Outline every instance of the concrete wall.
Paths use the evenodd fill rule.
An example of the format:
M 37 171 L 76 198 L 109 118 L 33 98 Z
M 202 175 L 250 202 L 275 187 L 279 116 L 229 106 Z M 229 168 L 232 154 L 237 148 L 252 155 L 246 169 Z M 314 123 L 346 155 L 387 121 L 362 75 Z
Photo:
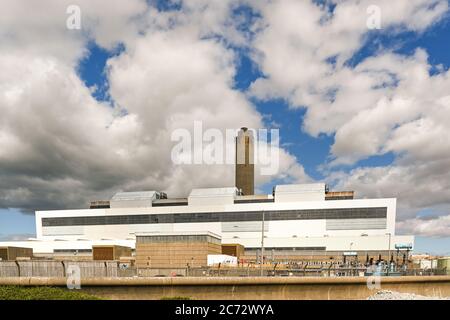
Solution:
M 257 278 L 192 278 L 188 277 L 158 278 L 94 278 L 82 280 L 81 285 L 83 291 L 102 297 L 110 299 L 160 299 L 164 297 L 172 297 L 181 296 L 196 299 L 246 300 L 257 299 L 278 299 L 287 300 L 310 299 L 365 299 L 379 290 L 390 290 L 437 297 L 450 297 L 450 276 L 428 276 L 426 277 L 382 277 L 380 289 L 370 290 L 367 285 L 367 278 L 359 277 L 333 278 L 302 277 L 276 278 L 271 277 Z M 66 286 L 66 278 L 0 278 L 0 285 L 47 286 Z
M 5 277 L 18 277 L 20 276 L 19 267 L 17 263 L 13 261 L 0 261 L 0 278 Z

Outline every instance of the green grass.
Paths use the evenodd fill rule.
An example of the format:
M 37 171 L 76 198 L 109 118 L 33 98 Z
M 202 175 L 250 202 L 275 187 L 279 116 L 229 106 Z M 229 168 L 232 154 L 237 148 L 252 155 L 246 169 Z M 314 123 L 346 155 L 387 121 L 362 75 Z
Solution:
M 66 288 L 48 287 L 34 287 L 12 286 L 0 286 L 0 300 L 98 300 L 101 299 L 95 296 L 84 293 L 79 290 L 70 290 Z
M 190 297 L 178 296 L 174 296 L 172 297 L 163 297 L 159 300 L 191 300 L 191 298 Z

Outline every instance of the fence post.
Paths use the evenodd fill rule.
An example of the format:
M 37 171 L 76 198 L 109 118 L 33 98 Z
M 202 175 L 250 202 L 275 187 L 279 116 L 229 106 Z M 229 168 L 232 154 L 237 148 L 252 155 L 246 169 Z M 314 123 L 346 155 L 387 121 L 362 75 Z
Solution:
M 17 265 L 18 273 L 18 277 L 22 277 L 21 276 L 20 264 L 19 263 L 16 259 L 15 264 Z
M 66 269 L 64 261 L 61 261 L 61 263 L 63 267 L 63 277 L 66 278 Z

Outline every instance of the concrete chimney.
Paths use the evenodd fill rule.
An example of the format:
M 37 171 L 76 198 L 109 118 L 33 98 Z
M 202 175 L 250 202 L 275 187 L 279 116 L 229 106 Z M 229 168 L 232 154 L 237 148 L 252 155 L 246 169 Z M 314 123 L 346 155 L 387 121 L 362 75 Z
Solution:
M 241 190 L 244 195 L 254 195 L 254 140 L 252 131 L 249 131 L 247 127 L 243 127 L 238 133 L 237 137 L 235 138 L 236 152 L 235 175 L 235 186 Z

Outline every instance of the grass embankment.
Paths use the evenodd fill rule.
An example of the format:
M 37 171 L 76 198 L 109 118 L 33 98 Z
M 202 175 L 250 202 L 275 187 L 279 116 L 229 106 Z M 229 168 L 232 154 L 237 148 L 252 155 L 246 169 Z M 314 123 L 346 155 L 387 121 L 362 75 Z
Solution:
M 81 292 L 78 290 L 70 290 L 65 288 L 49 287 L 33 287 L 11 286 L 0 286 L 0 300 L 100 300 L 98 297 Z

